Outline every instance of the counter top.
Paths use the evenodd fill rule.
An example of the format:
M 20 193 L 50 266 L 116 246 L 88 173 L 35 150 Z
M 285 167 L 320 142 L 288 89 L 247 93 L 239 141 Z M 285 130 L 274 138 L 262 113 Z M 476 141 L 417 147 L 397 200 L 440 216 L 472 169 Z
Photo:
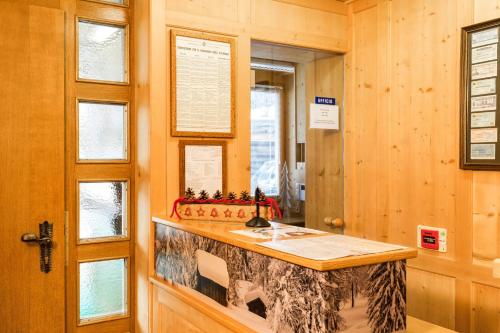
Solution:
M 326 271 L 349 267 L 361 266 L 366 265 L 399 260 L 415 258 L 417 255 L 417 249 L 409 248 L 380 253 L 346 257 L 329 260 L 313 260 L 285 253 L 258 245 L 258 243 L 269 241 L 269 239 L 259 239 L 245 236 L 233 233 L 230 231 L 248 229 L 240 222 L 223 222 L 188 220 L 181 220 L 164 216 L 153 216 L 153 222 L 164 224 L 177 229 L 222 242 L 248 250 L 295 264 L 320 271 Z M 286 239 L 293 239 L 309 237 L 317 237 L 329 235 L 329 233 L 318 235 L 296 236 L 289 237 Z M 271 222 L 272 227 L 287 226 L 276 222 Z

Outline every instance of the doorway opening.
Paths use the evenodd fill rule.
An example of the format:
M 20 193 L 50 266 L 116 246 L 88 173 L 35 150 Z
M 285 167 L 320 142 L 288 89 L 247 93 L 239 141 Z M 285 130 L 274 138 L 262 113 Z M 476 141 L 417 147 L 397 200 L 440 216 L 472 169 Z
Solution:
M 343 55 L 310 49 L 287 46 L 252 40 L 251 51 L 251 71 L 252 75 L 251 98 L 251 190 L 260 187 L 267 195 L 277 199 L 285 217 L 279 222 L 300 226 L 332 230 L 323 223 L 325 218 L 343 218 L 343 151 L 342 128 L 343 72 Z M 334 98 L 339 108 L 340 121 L 338 129 L 317 129 L 310 126 L 310 108 L 316 96 Z

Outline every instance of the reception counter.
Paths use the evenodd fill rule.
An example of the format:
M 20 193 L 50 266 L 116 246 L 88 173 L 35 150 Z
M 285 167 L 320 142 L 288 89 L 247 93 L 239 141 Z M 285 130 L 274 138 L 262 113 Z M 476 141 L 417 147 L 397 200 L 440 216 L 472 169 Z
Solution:
M 154 273 L 151 279 L 158 290 L 154 293 L 153 316 L 153 332 L 169 332 L 182 331 L 176 326 L 198 332 L 393 332 L 406 330 L 406 259 L 417 257 L 416 249 L 400 248 L 381 253 L 361 254 L 326 260 L 309 259 L 307 254 L 291 254 L 272 248 L 273 243 L 294 240 L 319 240 L 332 235 L 327 233 L 292 232 L 284 234 L 278 232 L 283 225 L 272 223 L 272 229 L 266 230 L 265 237 L 257 238 L 234 233 L 248 229 L 241 223 L 178 220 L 161 216 L 153 217 L 154 243 Z

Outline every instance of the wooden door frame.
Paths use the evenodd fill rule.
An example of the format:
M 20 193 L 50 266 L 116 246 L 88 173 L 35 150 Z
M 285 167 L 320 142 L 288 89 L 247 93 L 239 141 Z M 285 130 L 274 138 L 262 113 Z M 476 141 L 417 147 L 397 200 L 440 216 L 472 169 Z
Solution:
M 135 332 L 135 262 L 134 249 L 135 227 L 135 125 L 134 94 L 134 55 L 133 0 L 128 0 L 124 5 L 98 0 L 60 0 L 66 14 L 66 171 L 66 185 L 67 237 L 66 326 L 66 332 Z M 116 240 L 105 239 L 94 242 L 80 242 L 78 234 L 78 182 L 93 180 L 102 181 L 107 180 L 128 181 L 127 236 Z M 77 126 L 78 102 L 80 101 L 103 102 L 126 104 L 128 124 L 127 146 L 128 150 L 127 159 L 103 161 L 103 160 L 90 161 L 78 159 L 78 133 Z M 96 319 L 90 322 L 79 322 L 79 299 L 78 266 L 80 262 L 102 260 L 112 258 L 127 258 L 128 296 L 127 300 L 128 312 L 124 315 Z M 78 79 L 78 19 L 104 24 L 121 25 L 125 27 L 127 44 L 126 48 L 127 78 L 126 82 L 110 82 Z

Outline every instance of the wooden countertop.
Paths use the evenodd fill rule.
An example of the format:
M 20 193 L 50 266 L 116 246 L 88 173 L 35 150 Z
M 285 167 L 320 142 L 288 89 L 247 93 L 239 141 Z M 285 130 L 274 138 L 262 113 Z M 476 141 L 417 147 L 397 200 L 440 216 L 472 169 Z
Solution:
M 261 242 L 269 241 L 269 239 L 257 239 L 229 232 L 233 230 L 238 230 L 247 229 L 244 224 L 240 223 L 187 220 L 181 220 L 164 216 L 153 216 L 153 222 L 160 223 L 178 229 L 222 242 L 248 250 L 285 261 L 298 265 L 321 271 L 326 271 L 349 267 L 353 267 L 385 262 L 414 258 L 417 256 L 417 249 L 409 248 L 381 253 L 346 257 L 329 260 L 313 260 L 285 253 L 258 245 Z M 328 234 L 317 235 L 299 236 L 287 238 L 288 239 L 323 236 Z M 272 226 L 287 226 L 276 222 L 271 222 Z

